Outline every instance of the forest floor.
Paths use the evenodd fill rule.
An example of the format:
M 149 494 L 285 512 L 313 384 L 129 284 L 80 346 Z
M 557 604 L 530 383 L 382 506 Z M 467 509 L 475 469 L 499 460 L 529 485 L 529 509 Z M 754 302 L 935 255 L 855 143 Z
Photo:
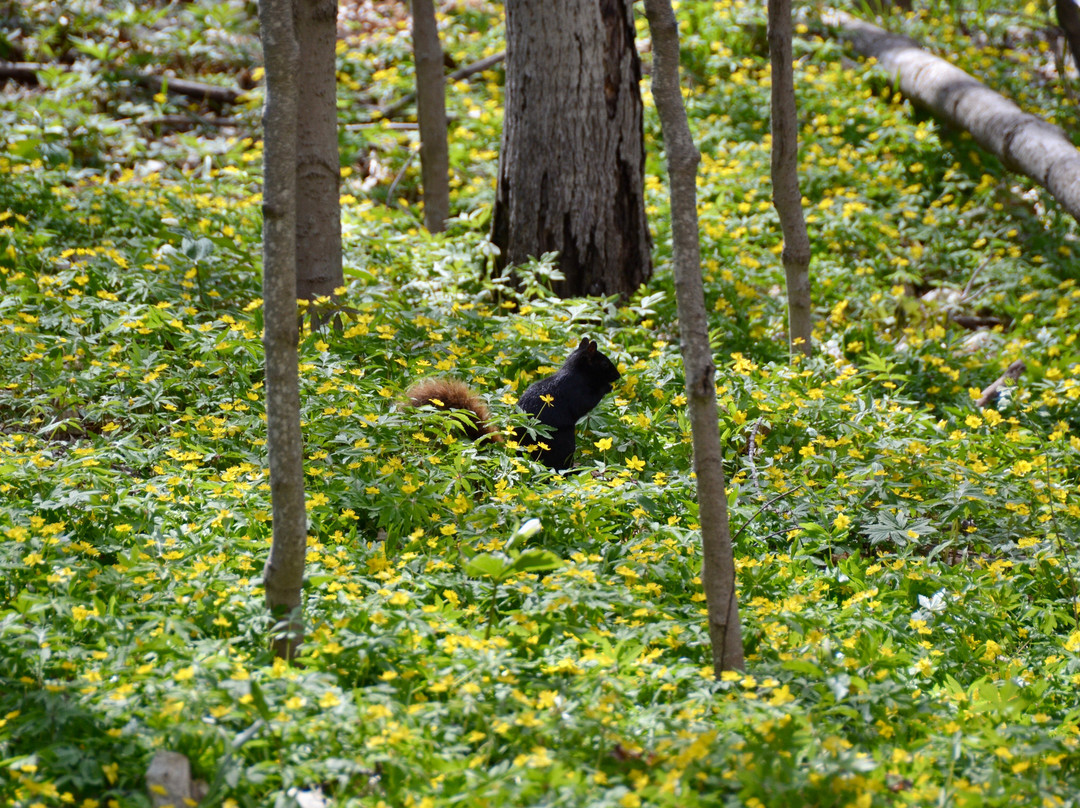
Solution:
M 803 196 L 814 252 L 815 356 L 791 364 L 786 351 L 781 240 L 769 184 L 769 65 L 762 8 L 739 2 L 681 2 L 685 99 L 702 160 L 698 185 L 703 264 L 715 354 L 747 669 L 713 679 L 701 591 L 699 538 L 673 289 L 666 184 L 656 115 L 645 79 L 648 204 L 656 275 L 632 300 L 557 300 L 544 291 L 549 261 L 519 268 L 520 289 L 485 274 L 502 116 L 501 66 L 448 87 L 454 219 L 439 237 L 423 231 L 415 131 L 374 113 L 412 89 L 408 24 L 398 5 L 350 5 L 339 46 L 347 321 L 340 332 L 304 334 L 300 347 L 310 542 L 303 665 L 272 660 L 261 580 L 271 530 L 263 419 L 260 277 L 260 51 L 249 3 L 99 4 L 9 3 L 0 33 L 0 59 L 48 64 L 35 85 L 6 83 L 0 109 L 0 589 L 0 806 L 148 806 L 144 772 L 157 749 L 182 751 L 211 790 L 206 805 L 294 805 L 300 791 L 352 806 L 1076 805 L 1080 788 L 1080 228 L 1041 190 L 907 102 L 877 68 L 858 59 L 808 10 L 800 11 L 795 47 Z M 480 390 L 505 425 L 517 423 L 516 394 L 560 363 L 583 334 L 596 338 L 624 377 L 578 429 L 578 467 L 558 477 L 506 447 L 462 441 L 446 420 L 395 406 L 415 378 L 454 374 Z M 1060 78 L 1045 10 L 1016 3 L 1003 8 L 944 6 L 886 21 L 1078 139 L 1075 70 Z M 458 67 L 503 50 L 501 6 L 458 1 L 439 15 L 448 60 Z M 522 545 L 555 553 L 557 569 L 493 581 L 476 557 L 513 558 L 510 537 L 534 517 L 543 527 Z M 239 103 L 216 107 L 138 85 L 130 71 L 161 72 L 249 91 Z M 1026 371 L 989 406 L 977 406 L 979 393 L 1017 359 Z

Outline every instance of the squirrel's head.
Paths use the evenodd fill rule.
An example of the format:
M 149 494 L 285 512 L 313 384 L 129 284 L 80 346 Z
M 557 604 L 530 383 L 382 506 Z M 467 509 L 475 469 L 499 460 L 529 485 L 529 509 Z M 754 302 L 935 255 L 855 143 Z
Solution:
M 610 391 L 614 383 L 619 380 L 620 374 L 613 362 L 606 356 L 598 350 L 597 343 L 587 337 L 583 337 L 577 348 L 568 359 L 568 362 L 585 374 L 589 381 L 595 385 L 605 387 L 606 391 Z

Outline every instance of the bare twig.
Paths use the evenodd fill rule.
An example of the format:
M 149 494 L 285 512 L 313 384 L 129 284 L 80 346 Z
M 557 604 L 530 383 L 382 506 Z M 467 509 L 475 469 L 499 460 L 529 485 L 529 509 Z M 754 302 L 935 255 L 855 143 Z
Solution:
M 786 497 L 804 487 L 805 483 L 800 484 L 788 490 L 776 495 L 760 506 L 735 533 L 732 537 L 733 544 L 746 528 L 766 509 L 772 510 L 772 504 L 778 500 Z M 792 528 L 786 528 L 781 532 L 785 532 Z
M 755 461 L 756 449 L 756 439 L 761 428 L 765 423 L 764 419 L 759 418 L 754 422 L 747 444 L 747 454 L 751 473 L 751 477 L 755 490 L 760 497 L 762 492 Z
M 505 60 L 505 50 L 487 57 L 467 66 L 458 69 L 447 76 L 448 83 L 452 83 L 488 69 Z M 382 108 L 378 112 L 379 117 L 385 118 L 392 117 L 416 100 L 416 92 L 411 92 L 398 100 Z
M 961 301 L 967 300 L 971 289 L 975 280 L 981 271 L 986 267 L 989 262 L 989 258 L 982 261 L 975 269 L 970 277 L 961 294 Z
M 393 195 L 398 185 L 408 169 L 412 162 L 419 153 L 418 149 L 415 150 L 411 149 L 406 160 L 392 182 L 387 192 L 387 205 L 392 207 L 393 201 Z

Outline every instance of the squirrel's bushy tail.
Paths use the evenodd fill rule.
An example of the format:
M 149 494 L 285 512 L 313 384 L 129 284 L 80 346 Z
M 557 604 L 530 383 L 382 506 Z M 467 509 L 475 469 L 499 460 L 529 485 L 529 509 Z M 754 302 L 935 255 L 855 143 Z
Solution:
M 455 379 L 445 378 L 435 378 L 421 381 L 409 388 L 406 394 L 411 405 L 415 407 L 430 405 L 443 409 L 465 410 L 472 413 L 472 423 L 465 425 L 466 436 L 475 441 L 485 435 L 497 442 L 501 441 L 501 436 L 496 428 L 490 422 L 490 413 L 484 401 L 465 383 Z

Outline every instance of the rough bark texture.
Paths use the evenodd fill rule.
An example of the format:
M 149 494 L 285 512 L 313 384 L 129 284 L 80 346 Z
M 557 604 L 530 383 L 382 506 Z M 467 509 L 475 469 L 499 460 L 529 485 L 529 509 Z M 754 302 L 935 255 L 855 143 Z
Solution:
M 802 208 L 798 174 L 798 126 L 792 60 L 791 0 L 768 0 L 768 39 L 771 61 L 771 168 L 773 191 L 773 202 L 778 214 L 784 239 L 782 255 L 787 287 L 789 344 L 792 355 L 797 351 L 805 355 L 811 354 L 812 316 L 809 271 L 811 251 Z
M 1055 0 L 1055 6 L 1056 14 L 1059 24 L 1062 28 L 1076 67 L 1080 71 L 1080 8 L 1075 0 Z
M 297 343 L 298 339 L 296 288 L 297 76 L 300 68 L 299 48 L 293 31 L 293 0 L 261 0 L 259 13 L 266 75 L 266 99 L 263 115 L 264 145 L 263 215 L 263 297 L 266 380 L 267 439 L 273 518 L 273 540 L 264 575 L 267 602 L 276 623 L 286 622 L 286 631 L 275 630 L 275 649 L 278 655 L 292 659 L 303 636 L 301 593 L 306 550 L 306 518 L 303 482 L 303 456 L 300 426 Z
M 506 0 L 507 44 L 505 114 L 492 238 L 501 251 L 498 265 L 517 264 L 556 250 L 565 281 L 555 283 L 555 292 L 565 297 L 589 294 L 633 293 L 651 274 L 650 241 L 644 208 L 642 103 L 639 90 L 640 62 L 636 52 L 630 0 Z
M 860 54 L 876 58 L 883 68 L 892 74 L 901 92 L 953 126 L 969 131 L 978 144 L 998 157 L 1011 170 L 1022 173 L 1046 189 L 1070 215 L 1080 221 L 1080 153 L 1060 128 L 1023 111 L 961 70 L 923 50 L 912 40 L 889 32 L 841 12 L 831 11 L 822 16 L 826 23 L 841 27 Z
M 645 0 L 645 8 L 653 41 L 652 89 L 661 122 L 670 176 L 674 270 L 683 357 L 691 422 L 703 550 L 702 579 L 707 602 L 709 630 L 715 674 L 745 667 L 719 432 L 713 362 L 708 337 L 708 324 L 700 265 L 700 247 L 696 203 L 696 172 L 700 157 L 690 133 L 679 84 L 679 50 L 676 20 L 669 0 Z
M 417 116 L 420 134 L 420 149 L 425 225 L 430 232 L 443 232 L 449 213 L 449 173 L 443 54 L 439 37 L 433 0 L 412 0 L 412 36 L 416 75 L 417 99 Z
M 293 0 L 297 38 L 300 54 L 297 118 L 297 146 L 299 154 L 296 164 L 297 222 L 296 254 L 297 258 L 297 297 L 306 300 L 332 295 L 333 290 L 343 286 L 341 225 L 340 220 L 340 164 L 337 125 L 336 90 L 336 0 Z

